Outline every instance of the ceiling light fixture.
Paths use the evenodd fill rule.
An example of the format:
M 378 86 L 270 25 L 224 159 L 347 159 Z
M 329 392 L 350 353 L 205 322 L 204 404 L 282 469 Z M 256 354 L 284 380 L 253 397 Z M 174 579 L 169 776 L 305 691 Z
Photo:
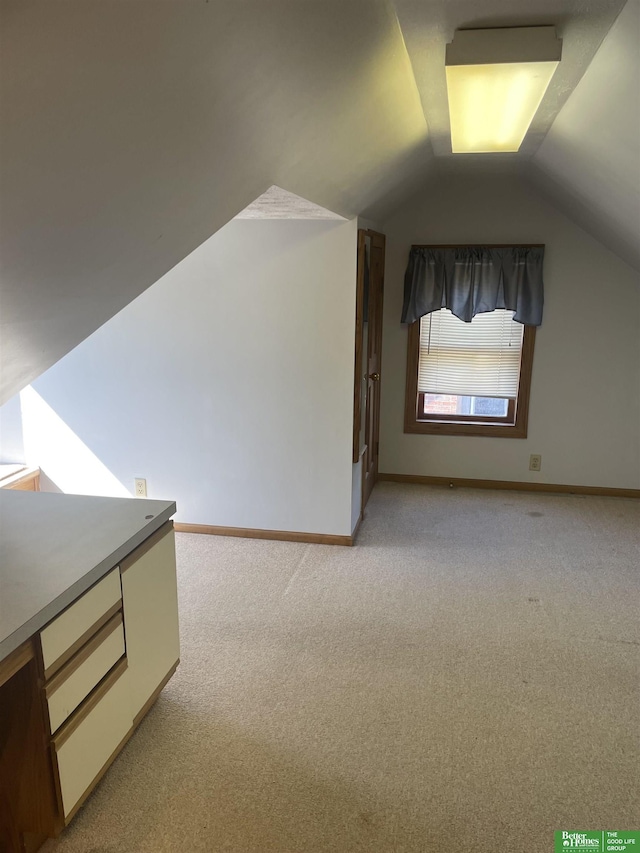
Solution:
M 453 41 L 446 46 L 446 72 L 453 153 L 515 152 L 519 149 L 561 58 L 562 40 L 557 38 L 554 26 L 467 30 L 456 31 Z

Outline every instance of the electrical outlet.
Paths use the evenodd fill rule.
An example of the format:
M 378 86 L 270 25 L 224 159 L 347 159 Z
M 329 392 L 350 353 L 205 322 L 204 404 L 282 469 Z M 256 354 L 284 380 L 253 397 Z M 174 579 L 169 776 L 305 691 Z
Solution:
M 531 454 L 530 457 L 529 470 L 539 472 L 541 469 L 541 455 L 537 454 Z
M 135 478 L 134 483 L 134 493 L 136 497 L 147 497 L 147 488 L 146 479 L 142 478 Z

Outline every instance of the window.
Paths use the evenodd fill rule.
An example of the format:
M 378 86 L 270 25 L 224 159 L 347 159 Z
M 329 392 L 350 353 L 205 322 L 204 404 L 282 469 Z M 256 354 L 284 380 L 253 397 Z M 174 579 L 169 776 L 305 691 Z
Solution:
M 409 326 L 405 418 L 405 432 L 435 434 L 525 438 L 527 434 L 528 404 L 535 335 L 535 327 L 523 325 L 512 320 L 514 312 L 500 309 L 476 315 L 470 324 L 461 321 L 446 308 L 426 315 Z

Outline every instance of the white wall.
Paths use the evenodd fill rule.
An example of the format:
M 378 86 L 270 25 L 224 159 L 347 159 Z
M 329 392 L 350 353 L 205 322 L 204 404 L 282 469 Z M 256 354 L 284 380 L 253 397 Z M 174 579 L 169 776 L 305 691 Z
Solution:
M 382 379 L 380 472 L 628 488 L 640 488 L 640 285 L 638 273 L 548 204 L 535 191 L 515 177 L 463 176 L 435 182 L 385 225 L 387 253 Z M 403 422 L 407 331 L 400 323 L 404 272 L 411 243 L 546 243 L 544 323 L 537 332 L 530 403 L 529 436 L 526 440 L 403 434 Z M 529 454 L 542 453 L 542 471 L 538 474 L 528 471 Z
M 16 396 L 0 407 L 0 463 L 25 463 L 25 454 L 22 430 L 22 419 L 19 398 Z
M 37 380 L 23 396 L 26 452 L 64 492 L 131 493 L 134 477 L 146 477 L 149 497 L 178 500 L 178 520 L 192 523 L 347 535 L 351 533 L 353 368 L 356 268 L 356 221 L 232 221 Z

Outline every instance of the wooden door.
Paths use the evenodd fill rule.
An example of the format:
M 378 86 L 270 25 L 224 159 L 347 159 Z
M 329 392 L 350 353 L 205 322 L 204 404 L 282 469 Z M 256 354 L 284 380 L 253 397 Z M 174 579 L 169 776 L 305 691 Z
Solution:
M 358 292 L 356 326 L 356 406 L 354 414 L 354 462 L 362 457 L 362 511 L 377 480 L 379 447 L 381 356 L 382 332 L 382 318 L 385 248 L 385 236 L 369 230 L 360 230 L 358 236 Z

